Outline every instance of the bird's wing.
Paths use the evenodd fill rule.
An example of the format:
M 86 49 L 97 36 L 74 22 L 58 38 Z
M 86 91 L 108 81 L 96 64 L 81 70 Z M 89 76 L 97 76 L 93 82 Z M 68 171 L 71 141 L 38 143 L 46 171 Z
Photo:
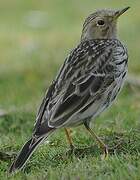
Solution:
M 115 47 L 118 46 L 122 46 L 118 40 L 92 40 L 83 42 L 74 49 L 67 58 L 59 72 L 57 77 L 54 82 L 55 82 L 49 90 L 46 97 L 43 102 L 39 111 L 39 117 L 36 124 L 38 126 L 45 121 L 43 117 L 45 113 L 47 123 L 52 127 L 57 127 L 61 126 L 75 113 L 84 108 L 86 103 L 87 107 L 96 96 L 97 99 L 100 94 L 97 92 L 104 89 L 105 87 L 110 85 L 114 80 L 114 75 L 116 70 L 116 66 L 113 59 L 112 59 Z
M 51 97 L 54 91 L 55 85 L 55 83 L 54 80 L 47 91 L 47 93 L 46 93 L 44 98 L 43 99 L 38 111 L 36 118 L 36 121 L 34 127 L 34 134 L 36 134 L 36 133 L 40 127 L 40 125 L 41 125 L 43 121 L 43 117 L 45 113 L 46 109 L 46 108 Z

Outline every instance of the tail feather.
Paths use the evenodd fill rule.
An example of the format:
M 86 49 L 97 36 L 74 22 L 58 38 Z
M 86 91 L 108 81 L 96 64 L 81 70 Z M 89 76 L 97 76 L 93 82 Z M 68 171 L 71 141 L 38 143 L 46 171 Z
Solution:
M 15 171 L 20 169 L 23 168 L 23 167 L 26 163 L 27 161 L 30 157 L 39 144 L 47 137 L 40 137 L 36 139 L 32 138 L 28 141 L 25 144 L 19 153 L 19 154 L 16 159 L 12 164 L 9 170 L 9 173 L 15 172 Z

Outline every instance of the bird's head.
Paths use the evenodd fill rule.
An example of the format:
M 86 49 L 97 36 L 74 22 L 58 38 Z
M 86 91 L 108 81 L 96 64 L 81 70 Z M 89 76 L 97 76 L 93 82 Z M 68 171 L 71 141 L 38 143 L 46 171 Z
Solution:
M 84 23 L 83 28 L 81 39 L 81 40 L 90 39 L 111 39 L 116 38 L 117 34 L 117 23 L 118 17 L 119 17 L 131 7 L 127 7 L 119 10 L 109 10 L 107 9 L 99 10 L 92 14 L 87 17 Z

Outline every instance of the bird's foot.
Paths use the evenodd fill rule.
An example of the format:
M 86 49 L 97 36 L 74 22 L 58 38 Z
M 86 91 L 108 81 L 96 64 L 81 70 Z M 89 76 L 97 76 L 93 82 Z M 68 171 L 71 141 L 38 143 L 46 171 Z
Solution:
M 69 156 L 73 155 L 75 150 L 75 146 L 74 145 L 70 145 L 70 149 L 66 152 L 66 155 L 70 155 Z
M 105 145 L 103 148 L 103 152 L 104 152 L 102 156 L 101 157 L 102 160 L 106 160 L 107 159 L 109 154 L 108 149 L 109 148 Z

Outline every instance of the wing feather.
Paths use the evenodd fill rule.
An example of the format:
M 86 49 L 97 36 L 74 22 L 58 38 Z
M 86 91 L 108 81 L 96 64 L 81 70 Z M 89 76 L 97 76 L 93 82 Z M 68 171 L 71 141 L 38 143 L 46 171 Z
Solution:
M 47 111 L 46 123 L 53 127 L 63 126 L 68 120 L 72 115 L 85 110 L 96 100 L 94 99 L 98 98 L 103 90 L 114 81 L 115 71 L 116 73 L 116 67 L 115 60 L 119 59 L 113 59 L 113 55 L 116 54 L 115 49 L 118 45 L 119 49 L 122 45 L 118 40 L 92 40 L 90 41 L 86 41 L 79 44 L 70 54 L 66 59 L 55 80 L 55 82 L 49 90 L 43 102 L 39 111 L 36 126 L 37 127 L 43 122 L 42 118 L 45 112 Z

